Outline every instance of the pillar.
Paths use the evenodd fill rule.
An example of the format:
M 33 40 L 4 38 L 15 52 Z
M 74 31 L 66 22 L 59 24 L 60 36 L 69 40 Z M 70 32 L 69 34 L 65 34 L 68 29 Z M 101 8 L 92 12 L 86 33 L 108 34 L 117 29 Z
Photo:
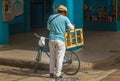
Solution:
M 66 2 L 68 10 L 69 10 L 69 15 L 68 16 L 70 20 L 74 25 L 75 23 L 75 28 L 83 28 L 83 0 L 65 0 L 68 2 Z M 78 50 L 84 47 L 82 46 L 78 46 L 70 49 L 73 50 Z M 76 5 L 77 5 L 77 6 L 76 7 Z
M 0 0 L 0 47 L 6 45 L 10 44 L 9 43 L 9 36 L 8 23 L 7 22 L 3 22 L 2 17 L 2 0 Z
M 74 22 L 76 27 L 79 28 L 83 28 L 83 0 L 74 0 L 74 6 L 73 4 L 74 8 L 74 12 L 73 10 L 74 14 Z M 77 5 L 77 6 L 76 7 L 76 5 Z
M 74 21 L 74 4 L 73 0 L 66 0 L 66 5 L 68 9 L 69 13 L 68 16 L 70 20 L 73 24 L 75 24 Z

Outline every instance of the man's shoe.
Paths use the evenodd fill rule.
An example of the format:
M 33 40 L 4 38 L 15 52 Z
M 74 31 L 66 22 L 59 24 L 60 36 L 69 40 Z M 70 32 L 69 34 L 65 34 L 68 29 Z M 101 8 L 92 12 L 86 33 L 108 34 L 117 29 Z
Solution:
M 60 76 L 56 76 L 55 79 L 59 80 L 63 78 L 63 76 L 61 74 Z
M 54 78 L 54 74 L 50 73 L 50 78 Z

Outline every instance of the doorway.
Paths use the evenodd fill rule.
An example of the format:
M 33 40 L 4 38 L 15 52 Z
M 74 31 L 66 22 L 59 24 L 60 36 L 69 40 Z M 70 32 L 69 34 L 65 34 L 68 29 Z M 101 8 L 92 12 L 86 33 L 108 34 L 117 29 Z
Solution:
M 30 5 L 30 9 L 31 19 L 30 24 L 31 22 L 31 29 L 37 28 L 41 28 L 39 29 L 44 28 L 47 26 L 47 20 L 49 16 L 53 13 L 52 7 L 53 3 L 52 0 L 31 0 Z

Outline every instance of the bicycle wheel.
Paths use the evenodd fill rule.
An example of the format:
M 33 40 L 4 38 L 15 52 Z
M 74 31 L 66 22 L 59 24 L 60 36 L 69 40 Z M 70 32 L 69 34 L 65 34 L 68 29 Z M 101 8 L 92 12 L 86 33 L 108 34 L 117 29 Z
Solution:
M 77 73 L 79 71 L 80 67 L 80 60 L 77 54 L 71 50 L 66 50 L 66 51 L 63 63 L 63 69 L 62 69 L 65 74 L 69 75 L 73 75 Z
M 42 51 L 41 49 L 38 49 L 38 52 L 36 56 L 35 68 L 34 72 L 36 73 L 38 69 L 39 61 L 41 61 Z

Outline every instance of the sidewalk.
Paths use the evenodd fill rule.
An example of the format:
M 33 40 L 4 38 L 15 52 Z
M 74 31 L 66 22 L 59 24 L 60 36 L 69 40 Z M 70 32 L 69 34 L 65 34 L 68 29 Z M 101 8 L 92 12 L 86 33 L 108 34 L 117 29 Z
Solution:
M 98 69 L 102 68 L 103 67 L 109 66 L 120 62 L 120 32 L 116 32 L 100 31 L 85 31 L 84 34 L 84 40 L 85 44 L 83 48 L 84 49 L 82 49 L 78 51 L 77 52 L 80 58 L 81 62 L 81 70 Z M 35 58 L 37 51 L 37 47 L 38 39 L 32 36 L 33 32 L 29 32 L 31 33 L 25 33 L 16 35 L 12 35 L 10 38 L 10 45 L 5 47 L 0 47 L 0 64 L 16 66 L 21 67 L 32 68 L 33 70 L 34 66 Z M 39 67 L 41 69 L 48 69 L 49 63 L 49 58 L 46 57 L 48 56 L 43 55 L 42 60 Z M 43 32 L 39 32 L 42 30 L 37 30 L 36 32 L 40 35 L 44 36 L 48 36 L 47 31 L 43 34 Z

